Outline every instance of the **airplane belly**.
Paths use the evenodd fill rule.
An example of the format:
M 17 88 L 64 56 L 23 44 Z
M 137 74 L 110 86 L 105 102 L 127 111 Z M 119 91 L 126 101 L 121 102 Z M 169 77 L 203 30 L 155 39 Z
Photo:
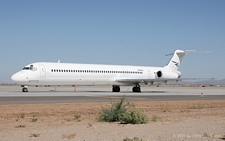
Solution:
M 93 85 L 106 84 L 106 83 L 110 84 L 110 80 L 106 77 L 94 76 L 96 77 L 92 76 L 47 76 L 44 81 L 40 81 L 40 84 L 49 85 Z

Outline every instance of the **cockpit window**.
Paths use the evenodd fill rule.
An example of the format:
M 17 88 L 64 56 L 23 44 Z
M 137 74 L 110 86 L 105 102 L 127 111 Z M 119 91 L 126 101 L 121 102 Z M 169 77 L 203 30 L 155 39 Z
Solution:
M 33 65 L 30 65 L 30 67 L 24 67 L 23 70 L 33 70 Z
M 30 70 L 30 67 L 24 67 L 23 70 Z

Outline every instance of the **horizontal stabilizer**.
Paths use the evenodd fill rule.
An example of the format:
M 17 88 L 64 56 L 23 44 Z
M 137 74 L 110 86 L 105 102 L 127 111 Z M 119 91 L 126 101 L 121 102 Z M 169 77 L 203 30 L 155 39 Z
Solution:
M 183 58 L 186 54 L 199 54 L 214 53 L 211 51 L 204 51 L 188 50 L 177 50 L 173 53 L 168 54 L 165 56 L 168 56 L 173 55 L 172 59 L 170 61 L 167 66 L 164 67 L 167 69 L 173 70 L 177 71 L 180 65 Z
M 181 53 L 188 54 L 202 54 L 213 53 L 213 51 L 202 51 L 190 50 L 186 50 Z M 170 56 L 175 54 L 173 53 L 169 53 L 171 54 L 166 54 L 166 56 Z

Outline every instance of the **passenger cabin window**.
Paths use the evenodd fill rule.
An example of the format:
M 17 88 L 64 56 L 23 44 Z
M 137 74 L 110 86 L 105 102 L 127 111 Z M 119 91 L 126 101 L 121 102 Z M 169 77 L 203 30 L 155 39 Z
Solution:
M 62 69 L 63 70 L 59 69 L 51 69 L 51 72 L 66 72 L 73 73 L 71 72 L 78 73 L 110 73 L 110 74 L 114 73 L 118 73 L 131 74 L 143 74 L 143 72 L 135 71 L 120 71 L 104 70 L 76 70 L 64 69 L 66 70 Z M 23 70 L 35 70 L 35 66 L 34 68 L 33 65 L 30 65 L 30 67 L 24 67 Z

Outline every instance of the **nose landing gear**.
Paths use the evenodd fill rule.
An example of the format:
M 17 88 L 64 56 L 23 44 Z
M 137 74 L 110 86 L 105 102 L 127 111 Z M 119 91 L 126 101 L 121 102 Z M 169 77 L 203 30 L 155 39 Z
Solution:
M 28 87 L 27 86 L 23 86 L 22 91 L 23 92 L 28 92 Z

